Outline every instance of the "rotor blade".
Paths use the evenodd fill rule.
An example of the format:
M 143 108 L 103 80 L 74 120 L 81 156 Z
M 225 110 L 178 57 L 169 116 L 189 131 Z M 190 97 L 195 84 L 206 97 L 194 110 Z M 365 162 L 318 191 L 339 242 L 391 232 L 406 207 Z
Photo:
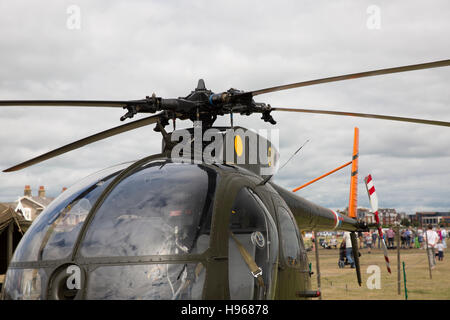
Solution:
M 359 286 L 361 286 L 362 282 L 360 267 L 359 254 L 357 237 L 355 232 L 351 232 L 350 235 L 352 245 L 352 249 L 355 267 L 356 271 L 357 279 Z
M 417 70 L 448 66 L 450 65 L 450 60 L 441 60 L 441 61 L 412 65 L 390 68 L 370 71 L 337 76 L 313 80 L 294 83 L 290 84 L 271 87 L 264 89 L 247 92 L 254 96 L 261 94 L 273 92 L 295 88 L 325 83 L 360 78 L 381 75 L 395 73 Z
M 431 125 L 443 126 L 450 127 L 450 122 L 412 118 L 401 117 L 384 115 L 372 114 L 359 113 L 351 112 L 329 111 L 325 110 L 301 109 L 287 108 L 273 108 L 270 110 L 275 111 L 300 112 L 303 113 L 326 114 L 332 115 L 347 116 L 357 117 L 378 119 L 395 121 L 410 122 Z
M 371 174 L 364 178 L 366 189 L 368 193 L 369 199 L 375 219 L 377 226 L 378 233 L 379 239 L 379 243 L 381 242 L 384 253 L 384 256 L 387 269 L 388 272 L 391 273 L 390 264 L 388 253 L 384 238 L 382 229 L 379 218 L 378 207 L 378 201 L 374 185 Z
M 74 142 L 29 160 L 7 169 L 2 172 L 9 172 L 16 171 L 52 158 L 65 153 L 95 142 L 106 138 L 126 132 L 135 129 L 158 122 L 161 114 L 157 114 L 149 117 L 112 128 L 85 138 Z
M 57 107 L 64 106 L 93 107 L 124 107 L 135 104 L 146 103 L 146 100 L 117 101 L 88 100 L 0 100 L 0 106 L 59 106 Z

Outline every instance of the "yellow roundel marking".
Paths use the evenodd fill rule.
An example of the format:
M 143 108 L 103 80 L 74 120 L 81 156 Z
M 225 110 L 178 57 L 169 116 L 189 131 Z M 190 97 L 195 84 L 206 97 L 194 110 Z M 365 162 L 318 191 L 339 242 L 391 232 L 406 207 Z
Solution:
M 242 155 L 243 149 L 243 145 L 241 137 L 238 135 L 236 136 L 235 137 L 235 142 L 234 140 L 235 150 L 236 154 L 240 157 Z
M 271 153 L 271 148 L 269 145 L 268 150 L 268 159 L 269 159 L 268 163 L 269 167 L 270 167 L 272 163 L 271 164 L 272 151 Z

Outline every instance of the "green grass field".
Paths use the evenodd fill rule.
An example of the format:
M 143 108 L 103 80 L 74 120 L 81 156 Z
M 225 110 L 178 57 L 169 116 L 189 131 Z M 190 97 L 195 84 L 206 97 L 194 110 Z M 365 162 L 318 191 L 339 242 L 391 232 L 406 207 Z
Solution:
M 360 262 L 361 266 L 362 286 L 358 286 L 355 269 L 351 269 L 348 265 L 342 269 L 338 268 L 339 249 L 326 249 L 320 248 L 319 252 L 322 300 L 405 300 L 402 264 L 405 261 L 408 300 L 450 300 L 450 259 L 448 255 L 449 249 L 444 254 L 444 261 L 437 261 L 437 266 L 432 271 L 432 278 L 430 279 L 427 257 L 425 250 L 415 249 L 402 249 L 400 263 L 401 279 L 400 286 L 401 290 L 399 296 L 398 291 L 397 258 L 397 250 L 389 250 L 389 255 L 392 274 L 388 273 L 385 265 L 383 251 L 379 249 L 373 249 L 370 255 L 366 249 L 361 249 Z M 370 265 L 378 265 L 381 273 L 381 289 L 369 289 L 366 282 L 371 275 L 366 272 Z M 313 274 L 311 280 L 313 289 L 317 289 L 317 279 L 315 251 L 308 251 L 308 257 L 312 265 Z M 1 275 L 0 282 L 3 280 Z
M 397 250 L 388 250 L 392 274 L 388 274 L 384 259 L 383 251 L 379 249 L 372 249 L 372 253 L 369 254 L 367 249 L 361 249 L 360 263 L 361 267 L 362 284 L 359 288 L 355 270 L 347 266 L 342 269 L 338 268 L 339 249 L 327 249 L 319 248 L 322 300 L 345 300 L 357 299 L 362 300 L 405 300 L 402 262 L 405 262 L 408 300 L 450 300 L 450 260 L 446 250 L 443 261 L 436 261 L 437 265 L 432 271 L 432 279 L 430 276 L 427 257 L 425 250 L 417 249 L 401 249 L 400 255 L 401 289 L 400 296 L 398 292 Z M 380 266 L 381 276 L 381 289 L 369 289 L 366 282 L 373 273 L 367 273 L 367 268 L 372 265 Z M 308 257 L 312 265 L 313 274 L 311 279 L 313 288 L 317 290 L 317 279 L 315 251 L 308 251 Z

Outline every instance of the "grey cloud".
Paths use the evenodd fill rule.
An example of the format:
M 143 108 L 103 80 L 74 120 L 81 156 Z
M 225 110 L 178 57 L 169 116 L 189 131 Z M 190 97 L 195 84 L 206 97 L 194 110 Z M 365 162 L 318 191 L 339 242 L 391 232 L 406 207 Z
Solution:
M 66 29 L 67 8 L 72 2 L 58 1 L 0 3 L 0 99 L 140 99 L 153 92 L 164 97 L 185 96 L 195 87 L 198 78 L 204 78 L 208 88 L 218 92 L 233 87 L 250 90 L 281 84 L 362 71 L 449 58 L 448 33 L 450 29 L 447 13 L 450 7 L 447 1 L 436 1 L 432 7 L 421 1 L 402 3 L 378 1 L 382 18 L 380 30 L 367 30 L 367 8 L 373 1 L 343 1 L 330 3 L 319 1 L 248 1 L 170 1 L 78 1 L 82 15 L 81 30 Z M 360 127 L 360 204 L 368 206 L 362 179 L 364 174 L 373 172 L 381 198 L 386 205 L 412 211 L 421 208 L 448 210 L 450 186 L 448 182 L 450 133 L 448 129 L 376 120 L 279 112 L 274 115 L 280 132 L 282 164 L 307 139 L 312 140 L 274 179 L 283 186 L 293 188 L 350 160 L 354 126 Z M 259 96 L 255 100 L 277 106 L 374 113 L 450 121 L 448 110 L 450 94 L 448 90 L 449 68 L 444 68 L 332 83 Z M 121 109 L 102 109 L 0 108 L 0 165 L 4 168 L 83 137 L 120 124 Z M 24 184 L 31 184 L 36 189 L 43 183 L 52 194 L 97 169 L 120 162 L 137 159 L 160 150 L 160 136 L 147 127 L 97 143 L 14 174 L 0 174 L 0 200 L 9 200 L 22 193 Z M 348 203 L 349 172 L 344 170 L 304 190 L 301 195 L 322 205 L 340 209 Z M 235 118 L 238 125 L 254 128 L 272 128 L 255 116 Z M 221 119 L 217 124 L 228 124 L 228 119 Z M 179 126 L 190 126 L 187 121 Z

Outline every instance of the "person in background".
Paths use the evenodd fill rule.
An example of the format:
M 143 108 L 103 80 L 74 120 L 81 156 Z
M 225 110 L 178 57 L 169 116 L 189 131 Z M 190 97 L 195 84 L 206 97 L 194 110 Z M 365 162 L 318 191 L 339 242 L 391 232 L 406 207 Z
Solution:
M 447 247 L 447 240 L 446 240 L 448 236 L 448 233 L 446 229 L 444 227 L 441 232 L 443 240 L 442 239 L 442 243 L 445 250 Z
M 423 231 L 420 227 L 417 231 L 417 235 L 419 244 L 419 248 L 422 249 L 424 248 L 423 242 L 424 244 L 423 237 Z
M 372 244 L 374 247 L 377 241 L 378 235 L 376 231 L 373 231 L 372 234 Z M 379 242 L 378 241 L 378 246 L 380 246 Z
M 436 231 L 434 231 L 431 224 L 429 226 L 428 224 L 428 229 L 425 233 L 426 244 L 427 243 L 428 244 L 427 249 L 428 257 L 431 267 L 431 269 L 434 269 L 436 264 L 435 255 L 435 249 L 437 244 L 439 240 L 439 237 Z
M 391 226 L 386 232 L 386 236 L 388 240 L 388 244 L 387 247 L 389 248 L 393 248 L 394 246 L 394 241 L 395 233 L 392 228 Z
M 364 240 L 363 233 L 361 231 L 358 231 L 359 247 L 361 250 L 363 247 Z
M 345 247 L 346 253 L 346 257 L 348 262 L 351 266 L 351 268 L 355 268 L 355 264 L 353 256 L 352 244 L 350 236 L 350 232 L 346 231 L 345 233 L 344 231 L 343 240 L 341 241 L 345 241 L 345 244 L 346 248 Z
M 410 233 L 410 248 L 414 248 L 415 246 L 416 235 L 414 230 L 410 225 L 409 229 Z
M 419 238 L 417 231 L 415 232 L 414 247 L 417 249 L 419 249 L 421 244 L 420 245 Z
M 411 240 L 411 233 L 410 229 L 406 229 L 405 232 L 405 248 L 409 249 L 410 248 Z
M 378 236 L 378 249 L 382 248 L 381 247 L 381 242 L 384 241 L 385 241 L 386 237 L 385 232 L 383 232 L 382 237 Z
M 370 254 L 371 253 L 372 245 L 372 237 L 371 232 L 367 232 L 366 237 L 366 245 L 368 249 L 368 253 Z
M 405 230 L 401 230 L 401 236 L 400 234 L 401 240 L 401 248 L 405 248 L 406 236 Z
M 330 247 L 338 248 L 337 247 L 337 240 L 335 235 L 332 235 L 331 239 L 330 240 Z
M 439 239 L 441 242 L 443 238 L 442 237 L 442 231 L 440 226 L 438 226 L 436 231 L 439 237 Z
M 441 242 L 440 240 L 436 246 L 437 251 L 438 249 L 438 259 L 439 261 L 443 261 L 444 253 L 444 247 L 442 241 Z

